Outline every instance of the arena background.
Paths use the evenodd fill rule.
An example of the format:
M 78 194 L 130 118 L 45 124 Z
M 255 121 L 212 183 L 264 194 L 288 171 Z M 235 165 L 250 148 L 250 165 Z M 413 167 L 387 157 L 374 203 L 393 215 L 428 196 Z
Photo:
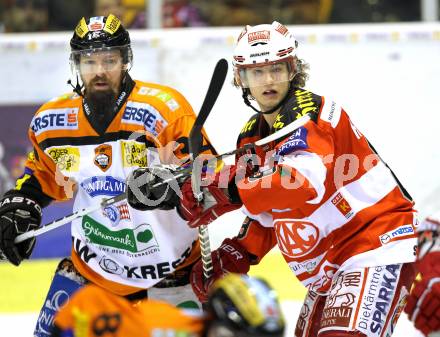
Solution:
M 440 80 L 440 25 L 436 23 L 409 23 L 403 24 L 332 25 L 290 27 L 299 42 L 298 55 L 310 64 L 310 78 L 307 88 L 317 93 L 331 97 L 346 109 L 359 129 L 366 135 L 416 200 L 422 217 L 439 208 L 440 181 L 438 177 L 440 154 L 436 138 L 439 122 L 437 103 Z M 70 75 L 68 41 L 72 33 L 0 34 L 0 80 L 0 190 L 4 191 L 13 185 L 14 177 L 18 176 L 30 144 L 26 137 L 26 130 L 35 109 L 44 101 L 70 90 L 66 83 Z M 239 34 L 241 27 L 225 28 L 203 28 L 131 31 L 134 53 L 133 77 L 172 86 L 181 91 L 198 111 L 206 91 L 214 65 L 220 57 L 230 60 L 235 37 Z M 0 335 L 17 336 L 29 336 L 58 259 L 70 252 L 69 225 L 39 237 L 32 259 L 18 268 L 0 263 Z M 234 149 L 235 137 L 252 112 L 242 104 L 240 92 L 231 85 L 232 73 L 230 68 L 228 79 L 206 124 L 207 132 L 219 153 Z M 295 279 L 277 251 L 273 251 L 252 273 L 260 275 L 269 280 L 279 292 L 289 323 L 290 337 L 305 292 Z M 242 218 L 239 212 L 225 215 L 210 227 L 213 248 L 217 247 L 224 237 L 236 234 Z M 45 212 L 43 223 L 69 213 L 72 206 L 68 203 L 51 205 Z M 396 336 L 417 336 L 408 321 L 404 319 L 398 324 Z

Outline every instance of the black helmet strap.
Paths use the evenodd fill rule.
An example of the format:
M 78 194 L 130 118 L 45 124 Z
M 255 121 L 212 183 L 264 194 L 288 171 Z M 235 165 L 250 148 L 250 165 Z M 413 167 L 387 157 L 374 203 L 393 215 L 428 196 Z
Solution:
M 72 83 L 71 79 L 68 80 L 67 83 L 68 84 L 72 86 L 74 92 L 80 96 L 84 97 L 83 96 L 82 89 L 83 87 L 84 86 L 79 84 L 79 79 L 77 74 L 76 77 L 76 84 L 75 87 Z

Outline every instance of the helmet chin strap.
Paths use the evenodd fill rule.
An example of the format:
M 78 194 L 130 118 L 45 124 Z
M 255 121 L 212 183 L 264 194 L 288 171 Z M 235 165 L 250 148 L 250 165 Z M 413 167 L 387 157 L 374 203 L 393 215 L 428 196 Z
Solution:
M 80 96 L 84 97 L 83 96 L 82 90 L 83 86 L 84 85 L 80 85 L 79 82 L 78 73 L 76 76 L 76 83 L 75 87 L 72 83 L 71 79 L 68 80 L 67 83 L 72 86 L 74 92 Z
M 246 105 L 250 107 L 252 109 L 259 114 L 271 114 L 285 104 L 289 96 L 290 91 L 292 87 L 292 80 L 289 84 L 289 88 L 286 93 L 282 100 L 275 106 L 267 111 L 263 111 L 259 110 L 252 105 L 248 98 L 248 89 L 242 88 L 242 97 Z
M 82 90 L 84 87 L 84 85 L 80 85 L 79 82 L 79 77 L 77 73 L 76 75 L 76 85 L 73 85 L 71 79 L 68 80 L 67 83 L 68 84 L 73 88 L 73 92 L 74 92 L 79 95 L 79 96 L 84 97 Z M 121 82 L 122 83 L 124 83 L 126 80 L 128 73 L 131 68 L 130 66 L 130 69 L 126 69 L 124 72 Z

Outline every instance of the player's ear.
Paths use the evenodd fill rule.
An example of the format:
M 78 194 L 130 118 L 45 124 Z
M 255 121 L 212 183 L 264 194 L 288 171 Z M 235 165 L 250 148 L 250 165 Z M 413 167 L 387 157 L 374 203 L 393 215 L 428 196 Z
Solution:
M 243 84 L 240 78 L 239 71 L 238 69 L 234 69 L 234 74 L 233 85 L 237 87 L 243 87 Z

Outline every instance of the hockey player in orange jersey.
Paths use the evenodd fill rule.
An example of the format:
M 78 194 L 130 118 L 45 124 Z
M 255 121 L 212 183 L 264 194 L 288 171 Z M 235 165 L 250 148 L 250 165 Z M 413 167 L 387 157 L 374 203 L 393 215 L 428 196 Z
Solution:
M 414 268 L 417 222 L 412 199 L 386 164 L 382 161 L 366 138 L 354 125 L 343 108 L 329 97 L 316 94 L 304 88 L 307 78 L 307 64 L 297 56 L 298 43 L 288 28 L 277 22 L 245 28 L 238 37 L 233 58 L 235 85 L 242 89 L 244 102 L 256 112 L 244 126 L 237 140 L 238 149 L 286 129 L 293 128 L 288 134 L 260 147 L 247 147 L 247 153 L 237 156 L 235 166 L 230 170 L 228 184 L 223 184 L 228 171 L 203 178 L 205 200 L 201 204 L 194 198 L 189 180 L 182 184 L 182 199 L 177 207 L 192 227 L 207 224 L 225 212 L 244 204 L 243 210 L 247 216 L 237 237 L 226 240 L 212 255 L 214 274 L 208 281 L 203 278 L 201 263 L 196 264 L 192 272 L 191 281 L 195 291 L 203 301 L 212 282 L 228 272 L 247 273 L 250 265 L 258 263 L 276 244 L 292 271 L 308 290 L 295 331 L 296 337 L 390 336 L 406 301 L 414 275 Z
M 124 298 L 116 296 L 94 285 L 85 286 L 74 295 L 67 305 L 60 310 L 55 319 L 55 327 L 52 337 L 94 337 L 110 335 L 114 337 L 183 336 L 200 337 L 204 336 L 215 337 L 239 336 L 246 337 L 282 337 L 285 325 L 280 306 L 274 291 L 265 281 L 255 278 L 231 274 L 216 283 L 210 293 L 205 314 L 189 309 L 182 309 L 174 307 L 167 303 L 153 300 L 145 300 L 133 303 Z
M 409 296 L 407 305 L 404 310 L 408 315 L 409 319 L 414 323 L 415 327 L 421 331 L 427 336 L 432 337 L 440 335 L 440 238 L 439 234 L 440 228 L 440 213 L 438 212 L 431 215 L 422 221 L 418 229 L 419 237 L 419 242 L 416 266 L 419 274 Z
M 188 136 L 195 119 L 195 114 L 186 99 L 174 89 L 162 85 L 134 80 L 129 75 L 133 59 L 129 34 L 118 19 L 112 14 L 106 17 L 81 18 L 70 41 L 74 92 L 56 98 L 41 106 L 30 124 L 29 136 L 34 149 L 27 162 L 25 171 L 14 189 L 6 193 L 0 200 L 0 256 L 17 266 L 31 254 L 35 239 L 15 245 L 14 240 L 17 235 L 39 226 L 43 207 L 55 200 L 66 200 L 75 196 L 74 211 L 99 204 L 102 199 L 126 193 L 126 179 L 134 169 L 164 163 L 174 166 L 184 161 L 188 154 Z M 139 211 L 131 208 L 125 200 L 72 221 L 72 258 L 63 260 L 57 270 L 36 327 L 36 336 L 47 336 L 56 311 L 69 296 L 87 280 L 117 295 L 140 298 L 148 297 L 166 300 L 176 305 L 201 307 L 189 283 L 189 273 L 192 266 L 200 257 L 197 229 L 190 229 L 173 208 L 162 203 L 161 208 L 154 211 L 145 206 Z M 205 136 L 202 151 L 209 153 L 213 150 Z

